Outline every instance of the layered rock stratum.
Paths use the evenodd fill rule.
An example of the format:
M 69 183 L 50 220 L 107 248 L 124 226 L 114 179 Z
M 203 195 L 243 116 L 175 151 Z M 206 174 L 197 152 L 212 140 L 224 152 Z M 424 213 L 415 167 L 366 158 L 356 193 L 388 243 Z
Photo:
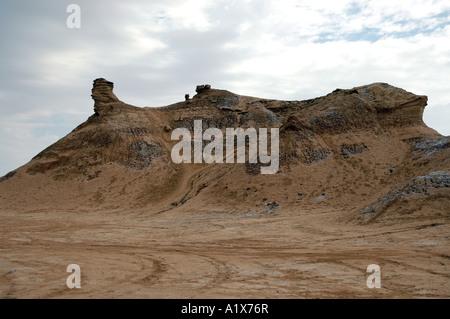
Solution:
M 207 240 L 226 247 L 236 238 L 254 241 L 261 240 L 267 234 L 274 245 L 287 233 L 285 243 L 293 244 L 291 239 L 298 235 L 292 226 L 301 220 L 302 226 L 297 229 L 301 233 L 307 226 L 317 229 L 301 240 L 320 241 L 333 232 L 334 240 L 340 242 L 339 232 L 354 226 L 349 233 L 365 233 L 368 227 L 376 226 L 378 236 L 393 228 L 408 224 L 411 238 L 416 238 L 418 229 L 448 229 L 450 206 L 450 140 L 425 125 L 422 118 L 427 98 L 384 83 L 375 83 L 348 89 L 337 89 L 325 96 L 303 101 L 284 101 L 246 96 L 201 85 L 197 87 L 195 96 L 181 102 L 161 107 L 136 107 L 120 101 L 113 92 L 113 83 L 104 79 L 96 79 L 93 86 L 94 114 L 67 135 L 35 156 L 30 162 L 0 178 L 0 201 L 4 219 L 14 225 L 14 216 L 41 216 L 50 212 L 62 224 L 68 214 L 101 214 L 101 220 L 110 223 L 120 217 L 144 223 L 150 219 L 154 223 L 162 223 L 167 232 L 164 238 L 183 238 L 183 242 Z M 171 149 L 178 141 L 171 140 L 171 132 L 177 128 L 194 129 L 194 120 L 201 120 L 204 128 L 278 128 L 280 136 L 280 168 L 273 176 L 260 174 L 261 163 L 174 164 L 171 159 Z M 450 293 L 448 282 L 448 252 L 439 255 L 444 268 L 436 271 L 444 277 L 445 285 L 428 294 L 440 296 Z M 151 268 L 153 274 L 166 272 L 169 262 L 161 256 L 159 267 L 155 257 Z M 400 292 L 396 285 L 386 296 L 410 296 L 416 292 Z M 276 218 L 283 218 L 284 228 L 271 229 L 264 221 L 276 223 Z M 201 236 L 216 226 L 222 229 L 220 235 Z M 282 296 L 297 297 L 291 290 L 278 287 Z M 331 296 L 312 289 L 303 296 Z M 449 243 L 444 230 L 435 242 Z M 275 296 L 275 290 L 269 287 L 270 294 L 249 294 L 256 297 Z M 244 276 L 233 277 L 233 271 L 224 266 L 236 284 Z M 229 288 L 227 296 L 240 296 L 239 292 Z M 214 287 L 208 296 L 216 296 L 221 289 Z M 354 295 L 354 291 L 349 288 L 342 296 Z M 190 295 L 183 290 L 178 296 L 198 296 L 203 294 Z M 171 223 L 164 216 L 178 216 Z M 150 238 L 158 242 L 151 229 L 149 225 Z M 105 238 L 118 244 L 109 233 Z M 216 258 L 215 262 L 220 274 L 221 264 Z M 245 219 L 245 228 L 238 222 Z M 267 241 L 260 245 L 271 247 Z M 269 270 L 265 263 L 261 269 Z M 192 279 L 193 288 L 198 284 Z M 95 297 L 95 289 L 90 292 Z

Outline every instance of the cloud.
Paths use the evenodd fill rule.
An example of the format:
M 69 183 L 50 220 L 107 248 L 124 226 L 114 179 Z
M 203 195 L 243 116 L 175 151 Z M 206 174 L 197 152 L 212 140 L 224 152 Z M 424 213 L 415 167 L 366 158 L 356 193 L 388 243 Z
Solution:
M 194 94 L 195 85 L 209 83 L 214 87 L 226 89 L 241 94 L 271 98 L 299 100 L 326 94 L 338 87 L 347 88 L 374 82 L 386 82 L 415 93 L 429 95 L 429 103 L 424 116 L 426 123 L 445 135 L 450 135 L 450 93 L 447 75 L 450 71 L 450 3 L 430 0 L 392 1 L 347 0 L 341 1 L 250 1 L 201 1 L 161 0 L 148 2 L 138 1 L 31 1 L 18 0 L 0 2 L 0 27 L 2 39 L 0 66 L 1 147 L 0 152 L 0 176 L 23 164 L 38 152 L 67 133 L 93 113 L 90 92 L 94 78 L 103 77 L 114 82 L 116 95 L 125 102 L 140 106 L 160 106 L 183 100 L 185 93 Z M 82 29 L 68 29 L 66 25 L 66 6 L 75 2 L 81 6 Z

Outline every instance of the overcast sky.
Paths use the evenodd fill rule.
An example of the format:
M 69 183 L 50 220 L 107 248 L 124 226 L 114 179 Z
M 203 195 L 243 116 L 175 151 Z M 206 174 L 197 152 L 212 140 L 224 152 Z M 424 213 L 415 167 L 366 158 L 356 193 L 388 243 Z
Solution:
M 375 82 L 384 82 L 430 98 L 424 116 L 425 123 L 445 136 L 450 134 L 450 1 L 407 1 L 403 0 L 359 1 L 285 1 L 281 0 L 237 1 L 122 1 L 0 0 L 1 57 L 0 62 L 0 176 L 24 164 L 40 151 L 64 136 L 94 113 L 91 96 L 92 80 L 101 76 L 115 83 L 114 93 L 123 101 L 138 106 L 162 106 L 184 100 L 184 94 L 195 95 L 195 85 L 209 83 L 215 88 L 226 89 L 238 94 L 285 100 L 301 100 L 324 95 L 337 88 L 349 88 Z M 68 29 L 66 21 L 70 14 L 66 12 L 67 6 L 73 3 L 81 7 L 81 28 Z

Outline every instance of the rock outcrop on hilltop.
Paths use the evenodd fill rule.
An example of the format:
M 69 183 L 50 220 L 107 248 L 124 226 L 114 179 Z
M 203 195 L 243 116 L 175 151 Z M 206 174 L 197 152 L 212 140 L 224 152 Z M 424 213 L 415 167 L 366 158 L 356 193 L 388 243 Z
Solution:
M 76 128 L 69 134 L 34 157 L 29 163 L 0 179 L 0 192 L 6 197 L 28 182 L 35 186 L 32 190 L 24 187 L 14 200 L 40 206 L 39 198 L 48 197 L 52 189 L 60 191 L 52 203 L 56 206 L 120 207 L 125 204 L 158 212 L 180 207 L 199 206 L 205 209 L 238 209 L 244 211 L 264 210 L 267 203 L 275 201 L 280 208 L 276 211 L 306 209 L 313 205 L 327 205 L 331 207 L 347 207 L 352 216 L 364 222 L 377 220 L 388 207 L 395 207 L 396 203 L 415 200 L 415 196 L 404 196 L 405 189 L 425 179 L 435 180 L 435 174 L 448 174 L 450 166 L 449 140 L 426 126 L 421 118 L 428 99 L 384 83 L 376 83 L 348 89 L 338 89 L 324 96 L 304 101 L 284 101 L 245 96 L 213 88 L 209 85 L 199 85 L 193 98 L 186 97 L 184 101 L 159 108 L 139 108 L 120 101 L 113 92 L 114 84 L 100 77 L 93 84 L 94 115 Z M 206 164 L 175 164 L 170 160 L 171 149 L 176 142 L 171 140 L 171 131 L 180 127 L 194 130 L 194 120 L 202 119 L 203 129 L 212 128 L 280 128 L 280 168 L 276 175 L 266 176 L 259 174 L 262 163 Z M 420 201 L 425 204 L 428 199 L 439 202 L 431 214 L 449 214 L 448 186 L 427 182 Z M 7 203 L 12 209 L 16 202 L 12 200 Z
M 196 87 L 196 91 L 199 95 L 200 94 L 207 91 L 211 89 L 211 86 L 208 84 L 204 84 L 206 85 L 199 85 Z
M 114 85 L 113 83 L 102 78 L 97 78 L 99 79 L 94 80 L 91 97 L 95 100 L 94 109 L 95 115 L 99 115 L 104 112 L 111 103 L 116 102 L 120 102 L 113 92 Z

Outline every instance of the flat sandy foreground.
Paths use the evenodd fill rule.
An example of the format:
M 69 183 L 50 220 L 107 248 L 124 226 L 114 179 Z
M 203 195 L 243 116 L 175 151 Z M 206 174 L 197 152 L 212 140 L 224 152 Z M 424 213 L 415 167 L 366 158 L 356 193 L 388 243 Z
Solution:
M 345 213 L 318 208 L 314 211 L 289 212 L 281 211 L 270 215 L 230 212 L 189 212 L 178 210 L 153 215 L 145 212 L 101 211 L 31 211 L 24 213 L 0 211 L 0 298 L 6 298 L 421 298 L 450 298 L 450 228 L 447 220 L 435 220 L 431 223 L 416 221 L 389 226 L 377 224 L 364 226 L 343 222 L 339 217 Z M 66 284 L 68 264 L 78 264 L 81 268 L 81 289 L 69 289 Z M 371 264 L 378 264 L 381 269 L 381 288 L 368 289 L 366 267 Z

